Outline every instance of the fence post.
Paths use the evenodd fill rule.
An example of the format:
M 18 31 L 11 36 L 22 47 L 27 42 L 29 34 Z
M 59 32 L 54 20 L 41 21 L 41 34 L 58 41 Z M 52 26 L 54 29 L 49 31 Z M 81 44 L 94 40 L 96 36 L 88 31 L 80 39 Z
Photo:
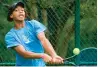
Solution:
M 76 48 L 80 48 L 80 0 L 75 0 L 75 46 Z M 75 61 L 76 65 L 79 65 L 79 57 L 76 57 Z

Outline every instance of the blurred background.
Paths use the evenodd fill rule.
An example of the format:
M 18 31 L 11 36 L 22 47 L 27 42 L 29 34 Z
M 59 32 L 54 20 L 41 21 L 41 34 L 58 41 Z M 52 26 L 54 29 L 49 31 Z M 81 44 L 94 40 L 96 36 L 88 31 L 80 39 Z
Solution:
M 28 16 L 26 20 L 30 20 L 33 19 L 37 20 L 43 24 L 47 27 L 46 35 L 48 39 L 49 39 L 57 53 L 59 55 L 65 58 L 73 55 L 73 49 L 76 47 L 75 42 L 75 12 L 76 14 L 75 5 L 75 1 L 77 0 L 0 0 L 0 63 L 11 62 L 15 62 L 15 56 L 14 51 L 10 50 L 7 49 L 6 46 L 4 39 L 5 35 L 13 26 L 13 22 L 8 22 L 6 18 L 7 17 L 8 9 L 8 5 L 10 5 L 18 1 L 20 1 L 24 2 Z M 79 48 L 80 50 L 91 47 L 97 48 L 97 0 L 80 0 L 80 19 L 77 19 L 80 21 L 79 26 L 80 27 L 79 31 L 80 35 L 76 35 L 80 37 L 80 43 Z

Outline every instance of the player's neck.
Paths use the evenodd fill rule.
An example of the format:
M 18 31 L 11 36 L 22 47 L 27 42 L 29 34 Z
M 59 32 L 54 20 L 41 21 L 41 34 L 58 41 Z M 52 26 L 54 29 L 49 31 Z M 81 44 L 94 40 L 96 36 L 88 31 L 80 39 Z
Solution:
M 19 22 L 15 21 L 14 28 L 16 29 L 20 29 L 24 27 L 25 25 L 24 21 L 17 21 Z

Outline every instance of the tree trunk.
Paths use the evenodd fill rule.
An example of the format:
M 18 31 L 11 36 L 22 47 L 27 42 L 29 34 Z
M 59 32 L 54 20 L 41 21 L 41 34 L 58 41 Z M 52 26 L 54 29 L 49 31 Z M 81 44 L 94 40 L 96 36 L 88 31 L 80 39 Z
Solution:
M 41 10 L 43 23 L 46 27 L 48 24 L 47 17 L 47 13 L 46 9 L 42 8 L 44 9 Z
M 37 21 L 38 17 L 38 11 L 36 3 L 38 1 L 34 0 L 25 0 L 28 2 L 26 2 L 28 7 L 28 11 L 27 9 L 28 13 L 30 13 L 30 18 L 32 19 L 36 19 Z
M 34 19 L 38 19 L 38 10 L 35 2 L 34 4 L 33 2 L 32 6 L 30 14 L 31 14 L 31 18 Z
M 56 52 L 59 53 L 57 54 L 64 58 L 66 57 L 68 49 L 68 43 L 74 31 L 74 24 L 72 24 L 68 27 L 65 25 L 63 30 L 62 30 L 61 34 L 59 34 L 56 48 Z

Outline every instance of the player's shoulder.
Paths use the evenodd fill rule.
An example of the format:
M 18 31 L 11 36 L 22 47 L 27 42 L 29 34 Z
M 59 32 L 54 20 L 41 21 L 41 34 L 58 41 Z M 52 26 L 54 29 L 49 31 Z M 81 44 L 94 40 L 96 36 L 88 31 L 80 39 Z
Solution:
M 35 25 L 41 23 L 39 21 L 32 19 L 33 20 L 29 20 L 25 21 L 26 25 L 30 25 L 35 26 Z
M 38 21 L 33 19 L 31 20 L 27 20 L 24 22 L 29 23 L 35 23 L 40 21 Z
M 12 29 L 8 32 L 7 33 L 5 36 L 5 38 L 10 37 L 14 36 L 13 35 L 13 29 Z
M 38 22 L 38 21 L 33 19 L 33 20 L 30 21 L 32 22 L 35 23 L 33 22 Z

